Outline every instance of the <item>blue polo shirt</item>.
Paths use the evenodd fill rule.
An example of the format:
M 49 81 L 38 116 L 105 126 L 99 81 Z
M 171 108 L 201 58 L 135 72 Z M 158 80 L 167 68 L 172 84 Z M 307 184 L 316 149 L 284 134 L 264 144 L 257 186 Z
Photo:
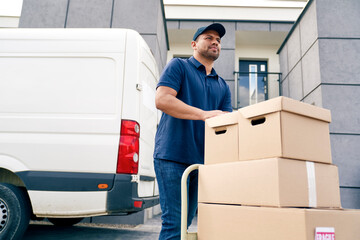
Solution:
M 170 87 L 177 91 L 177 98 L 189 105 L 205 110 L 219 110 L 232 112 L 231 99 L 231 95 L 229 87 L 225 81 L 217 75 L 216 71 L 213 68 L 209 75 L 206 75 L 205 67 L 193 57 L 187 59 L 181 59 L 175 58 L 170 61 L 165 68 L 161 76 L 157 87 L 162 86 Z M 163 113 L 156 133 L 155 142 L 154 158 L 163 159 L 187 164 L 204 163 L 204 122 L 201 120 L 187 120 L 175 118 L 167 114 Z

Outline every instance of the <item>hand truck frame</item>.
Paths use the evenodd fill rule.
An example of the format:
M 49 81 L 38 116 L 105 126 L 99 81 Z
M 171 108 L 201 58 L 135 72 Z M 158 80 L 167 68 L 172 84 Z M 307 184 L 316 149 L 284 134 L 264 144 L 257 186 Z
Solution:
M 181 240 L 197 240 L 197 232 L 195 232 L 191 233 L 187 232 L 187 228 L 188 204 L 188 200 L 187 181 L 189 174 L 193 171 L 198 169 L 202 164 L 194 164 L 187 167 L 182 176 L 181 183 Z

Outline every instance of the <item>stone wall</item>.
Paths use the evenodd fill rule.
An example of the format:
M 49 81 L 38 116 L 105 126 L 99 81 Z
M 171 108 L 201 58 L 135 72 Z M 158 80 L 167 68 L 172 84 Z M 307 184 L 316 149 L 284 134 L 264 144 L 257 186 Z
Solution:
M 135 30 L 139 32 L 148 44 L 157 62 L 159 68 L 159 72 L 161 72 L 166 63 L 166 59 L 168 47 L 167 31 L 165 22 L 163 4 L 162 0 L 149 0 L 145 1 L 139 0 L 58 0 L 54 1 L 44 0 L 24 0 L 19 25 L 20 28 L 127 28 Z
M 360 96 L 360 26 L 357 21 L 360 17 L 360 0 L 311 0 L 289 34 L 279 51 L 281 72 L 283 73 L 282 90 L 283 95 L 332 110 L 332 121 L 330 128 L 333 163 L 339 167 L 341 197 L 343 208 L 360 208 Z

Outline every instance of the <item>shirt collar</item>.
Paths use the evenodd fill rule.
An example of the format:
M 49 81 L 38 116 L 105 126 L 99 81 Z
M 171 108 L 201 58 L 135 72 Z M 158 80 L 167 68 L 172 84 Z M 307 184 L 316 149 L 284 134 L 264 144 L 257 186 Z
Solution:
M 197 60 L 193 57 L 193 56 L 189 58 L 189 61 L 198 69 L 202 66 L 205 70 L 205 67 Z M 217 78 L 218 78 L 218 74 L 216 72 L 214 68 L 212 68 L 211 73 L 210 72 L 209 76 L 213 76 Z

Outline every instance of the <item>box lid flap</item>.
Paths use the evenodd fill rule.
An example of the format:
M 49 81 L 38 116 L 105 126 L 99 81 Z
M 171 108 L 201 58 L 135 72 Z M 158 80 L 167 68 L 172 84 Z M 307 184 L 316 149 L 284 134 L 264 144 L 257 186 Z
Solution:
M 281 97 L 274 98 L 269 100 L 252 105 L 239 109 L 240 114 L 246 118 L 252 118 L 266 114 L 279 111 L 285 111 L 321 120 L 327 122 L 331 122 L 331 115 L 330 110 L 319 107 L 289 98 L 281 96 Z
M 212 128 L 215 127 L 230 125 L 239 123 L 238 122 L 238 114 L 239 114 L 236 110 L 235 112 L 227 113 L 212 118 L 206 119 L 205 124 Z

